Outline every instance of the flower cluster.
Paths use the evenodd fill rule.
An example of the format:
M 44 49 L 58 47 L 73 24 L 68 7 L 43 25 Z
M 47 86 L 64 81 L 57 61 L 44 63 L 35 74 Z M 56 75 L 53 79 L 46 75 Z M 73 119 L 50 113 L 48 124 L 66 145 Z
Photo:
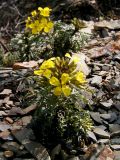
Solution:
M 50 59 L 44 61 L 40 67 L 39 70 L 35 70 L 34 73 L 36 75 L 38 75 L 47 79 L 50 85 L 54 87 L 53 88 L 54 95 L 59 96 L 63 94 L 64 96 L 68 96 L 72 93 L 72 89 L 76 87 L 81 88 L 83 89 L 86 83 L 85 76 L 83 73 L 83 72 L 76 70 L 77 66 L 77 58 L 75 58 L 72 60 L 70 55 L 68 53 L 64 56 L 66 57 L 54 57 Z
M 35 10 L 31 12 L 31 16 L 27 18 L 26 23 L 26 28 L 31 30 L 32 32 L 32 34 L 37 34 L 41 32 L 45 32 L 46 33 L 50 32 L 50 31 L 53 27 L 53 23 L 49 18 L 51 10 L 51 9 L 47 7 L 43 8 L 39 7 L 38 10 Z

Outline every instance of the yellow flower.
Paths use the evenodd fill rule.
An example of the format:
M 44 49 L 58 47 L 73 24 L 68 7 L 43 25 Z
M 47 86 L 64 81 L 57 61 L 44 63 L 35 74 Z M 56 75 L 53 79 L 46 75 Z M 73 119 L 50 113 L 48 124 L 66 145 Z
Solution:
M 76 73 L 75 77 L 78 82 L 82 84 L 86 83 L 85 77 L 83 73 L 83 72 L 80 71 Z
M 48 69 L 43 72 L 43 76 L 49 79 L 51 77 L 52 73 L 52 71 Z
M 53 22 L 52 21 L 48 21 L 46 18 L 42 18 L 41 21 L 42 26 L 43 24 L 43 28 L 44 32 L 49 33 L 47 32 L 51 32 L 50 31 L 53 27 Z
M 61 87 L 57 87 L 55 88 L 54 89 L 54 95 L 59 96 L 61 95 L 62 91 Z
M 63 92 L 65 96 L 69 96 L 71 93 L 71 88 L 69 86 L 65 85 L 63 86 L 62 87 L 62 92 Z
M 79 62 L 79 58 L 77 56 L 73 56 L 73 62 L 75 63 Z
M 65 85 L 61 85 L 59 80 L 55 77 L 52 77 L 49 81 L 51 85 L 56 86 L 54 89 L 54 94 L 58 96 L 62 94 L 62 91 L 65 96 L 69 96 L 71 93 L 71 88 L 69 86 Z
M 61 77 L 61 83 L 62 85 L 66 84 L 69 80 L 70 79 L 69 74 L 65 73 L 63 73 Z
M 35 10 L 31 12 L 31 14 L 34 18 L 37 14 L 36 10 Z
M 30 24 L 29 25 L 28 27 L 32 29 L 32 34 L 36 34 L 40 32 L 41 30 L 42 32 L 43 27 L 38 20 L 34 20 L 36 21 Z
M 34 73 L 36 75 L 42 75 L 43 74 L 43 70 L 35 70 Z
M 50 84 L 54 86 L 60 86 L 60 82 L 57 78 L 53 76 L 52 78 L 51 76 L 51 79 L 49 81 Z
M 40 11 L 40 15 L 44 16 L 45 17 L 49 17 L 50 15 L 50 13 L 51 9 L 47 7 L 44 8 L 40 7 L 37 9 Z
M 65 57 L 70 58 L 71 58 L 71 57 L 69 53 L 67 53 L 66 52 Z
M 54 68 L 55 66 L 54 62 L 51 60 L 46 60 L 48 61 L 44 61 L 40 67 L 40 69 L 45 69 Z

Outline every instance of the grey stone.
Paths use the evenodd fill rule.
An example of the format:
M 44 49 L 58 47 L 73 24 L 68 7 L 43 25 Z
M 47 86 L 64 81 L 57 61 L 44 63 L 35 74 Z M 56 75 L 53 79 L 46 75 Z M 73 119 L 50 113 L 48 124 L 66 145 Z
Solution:
M 99 86 L 100 85 L 102 81 L 102 77 L 100 76 L 95 75 L 91 80 L 91 85 L 98 85 Z
M 46 149 L 46 148 L 43 147 L 40 143 L 33 141 L 30 140 L 30 136 L 31 137 L 34 135 L 32 130 L 27 128 L 23 128 L 22 130 L 18 131 L 14 132 L 16 131 L 12 131 L 12 133 L 17 140 L 23 145 L 24 145 L 24 146 L 28 151 L 29 152 L 38 160 L 51 160 L 51 159 Z
M 120 160 L 120 151 L 114 151 L 115 159 L 116 160 Z
M 88 131 L 87 133 L 89 138 L 90 137 L 94 142 L 98 142 L 97 141 L 95 134 L 91 131 Z
M 115 124 L 120 124 L 120 116 L 119 114 L 117 121 L 115 121 Z
M 120 63 L 120 51 L 119 54 L 115 55 L 113 58 L 113 60 L 119 61 Z
M 10 150 L 14 152 L 19 152 L 20 145 L 16 142 L 5 142 L 2 146 L 1 144 L 1 148 Z
M 120 145 L 110 145 L 111 149 L 116 150 L 120 150 Z
M 114 138 L 110 140 L 111 145 L 118 144 L 116 145 L 120 145 L 120 138 Z
M 102 118 L 101 120 L 99 112 L 90 112 L 90 115 L 92 119 L 96 122 L 100 124 L 102 124 Z
M 51 152 L 51 159 L 54 159 L 56 155 L 58 155 L 59 154 L 61 149 L 61 145 L 59 143 Z
M 100 128 L 95 128 L 93 131 L 95 134 L 96 135 L 100 137 L 101 138 L 106 138 L 104 139 L 110 138 L 110 134 L 102 129 Z
M 120 131 L 120 125 L 118 124 L 109 124 L 109 129 L 111 133 L 114 132 Z
M 111 118 L 111 114 L 100 114 L 100 117 L 104 119 L 105 120 L 110 120 Z
M 104 125 L 98 125 L 100 126 L 95 126 L 99 128 L 100 128 L 104 130 L 106 130 L 107 127 Z
M 113 104 L 113 102 L 110 98 L 109 100 L 105 102 L 105 101 L 99 103 L 105 108 L 103 109 L 110 109 L 110 108 Z
M 114 132 L 112 132 L 110 136 L 111 138 L 114 137 L 119 136 L 120 134 L 120 130 Z
M 103 71 L 109 71 L 110 70 L 110 66 L 103 65 L 102 68 Z
M 108 144 L 110 140 L 108 139 L 99 139 L 97 143 Z
M 109 113 L 111 114 L 111 118 L 109 122 L 111 123 L 112 122 L 116 120 L 117 120 L 117 114 L 115 112 L 111 112 L 113 113 Z

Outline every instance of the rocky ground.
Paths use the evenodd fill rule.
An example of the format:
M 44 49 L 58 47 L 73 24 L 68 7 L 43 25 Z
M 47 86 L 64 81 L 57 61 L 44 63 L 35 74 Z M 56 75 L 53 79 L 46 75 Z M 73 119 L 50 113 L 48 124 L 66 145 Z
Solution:
M 52 159 L 57 159 L 80 160 L 120 160 L 120 36 L 119 27 L 117 24 L 120 24 L 117 20 L 116 26 L 110 26 L 110 24 L 102 23 L 94 23 L 94 35 L 96 32 L 96 36 L 88 42 L 79 54 L 83 68 L 83 71 L 87 74 L 87 79 L 94 93 L 90 100 L 91 105 L 90 114 L 94 122 L 94 127 L 93 131 L 88 132 L 88 136 L 91 142 L 91 146 L 85 146 L 79 153 L 71 149 L 71 154 L 69 155 L 62 150 L 60 144 L 54 148 L 51 154 Z M 34 62 L 29 62 L 27 63 L 19 63 L 14 65 L 14 69 L 17 65 L 17 71 L 12 68 L 0 68 L 0 130 L 0 138 L 1 140 L 0 145 L 0 159 L 3 160 L 9 159 L 18 160 L 31 160 L 35 159 L 42 160 L 51 159 L 46 149 L 42 145 L 35 141 L 34 137 L 33 132 L 29 127 L 27 129 L 26 127 L 30 122 L 32 118 L 32 114 L 36 108 L 35 104 L 26 107 L 22 105 L 22 101 L 18 95 L 18 94 L 22 89 L 21 81 L 27 76 L 29 70 L 37 64 Z M 60 154 L 62 158 L 55 158 Z M 91 32 L 89 26 L 87 31 Z M 116 20 L 115 22 L 111 24 L 115 24 Z
M 88 132 L 88 137 L 90 141 L 90 145 L 78 149 L 77 151 L 72 149 L 72 147 L 68 144 L 67 148 L 71 148 L 71 152 L 69 154 L 64 151 L 59 143 L 49 154 L 49 151 L 39 143 L 35 139 L 34 134 L 32 130 L 29 126 L 33 114 L 36 108 L 36 103 L 28 106 L 22 103 L 22 100 L 19 94 L 24 88 L 22 83 L 25 78 L 37 64 L 36 62 L 31 62 L 15 64 L 13 68 L 0 68 L 0 160 L 43 160 L 110 160 L 120 160 L 120 20 L 112 20 L 111 22 L 105 21 L 98 23 L 91 22 L 87 22 L 89 27 L 82 31 L 93 34 L 92 38 L 79 53 L 80 59 L 81 59 L 82 69 L 85 73 L 91 89 L 94 91 L 94 95 L 89 95 L 90 100 L 91 108 L 89 108 L 91 117 L 94 123 L 94 129 Z M 3 35 L 12 36 L 11 32 L 9 32 L 8 28 L 5 28 L 6 23 L 3 23 L 1 29 L 1 34 L 6 33 Z M 1 0 L 2 7 L 5 7 L 5 3 Z M 16 14 L 22 15 L 16 9 Z M 15 6 L 11 9 L 15 10 Z M 4 45 L 1 45 L 2 50 Z M 4 21 L 0 21 L 1 24 Z M 31 1 L 32 3 L 35 1 Z

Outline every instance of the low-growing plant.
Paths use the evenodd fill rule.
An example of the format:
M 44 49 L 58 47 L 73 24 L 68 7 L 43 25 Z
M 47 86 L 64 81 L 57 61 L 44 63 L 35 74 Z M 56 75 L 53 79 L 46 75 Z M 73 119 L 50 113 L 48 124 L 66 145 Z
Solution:
M 50 144 L 55 145 L 58 143 L 66 143 L 70 140 L 74 146 L 83 142 L 86 138 L 87 131 L 92 129 L 92 121 L 89 115 L 89 112 L 84 110 L 80 104 L 80 100 L 81 101 L 86 104 L 87 100 L 81 93 L 88 90 L 87 82 L 84 75 L 82 71 L 77 70 L 77 57 L 74 57 L 72 61 L 70 56 L 68 53 L 63 57 L 54 57 L 43 62 L 39 69 L 34 71 L 34 74 L 38 76 L 35 79 L 36 83 L 34 92 L 36 96 L 36 101 L 38 105 L 34 119 L 34 123 L 33 128 L 36 134 L 38 139 L 45 145 L 50 147 Z
M 61 53 L 64 55 L 67 52 L 75 52 L 80 51 L 80 50 L 84 45 L 87 41 L 89 39 L 90 35 L 81 32 L 80 29 L 86 26 L 82 24 L 76 19 L 75 19 L 70 23 L 72 24 L 67 24 L 63 22 L 59 21 L 57 21 L 53 23 L 50 19 L 50 14 L 51 10 L 46 7 L 47 8 L 42 9 L 42 13 L 40 8 L 39 8 L 31 13 L 31 16 L 28 17 L 26 21 L 26 29 L 25 31 L 18 34 L 13 38 L 11 39 L 10 46 L 10 50 L 13 55 L 15 55 L 19 56 L 19 60 L 22 61 L 38 60 L 41 58 L 47 59 L 53 56 L 62 56 Z

